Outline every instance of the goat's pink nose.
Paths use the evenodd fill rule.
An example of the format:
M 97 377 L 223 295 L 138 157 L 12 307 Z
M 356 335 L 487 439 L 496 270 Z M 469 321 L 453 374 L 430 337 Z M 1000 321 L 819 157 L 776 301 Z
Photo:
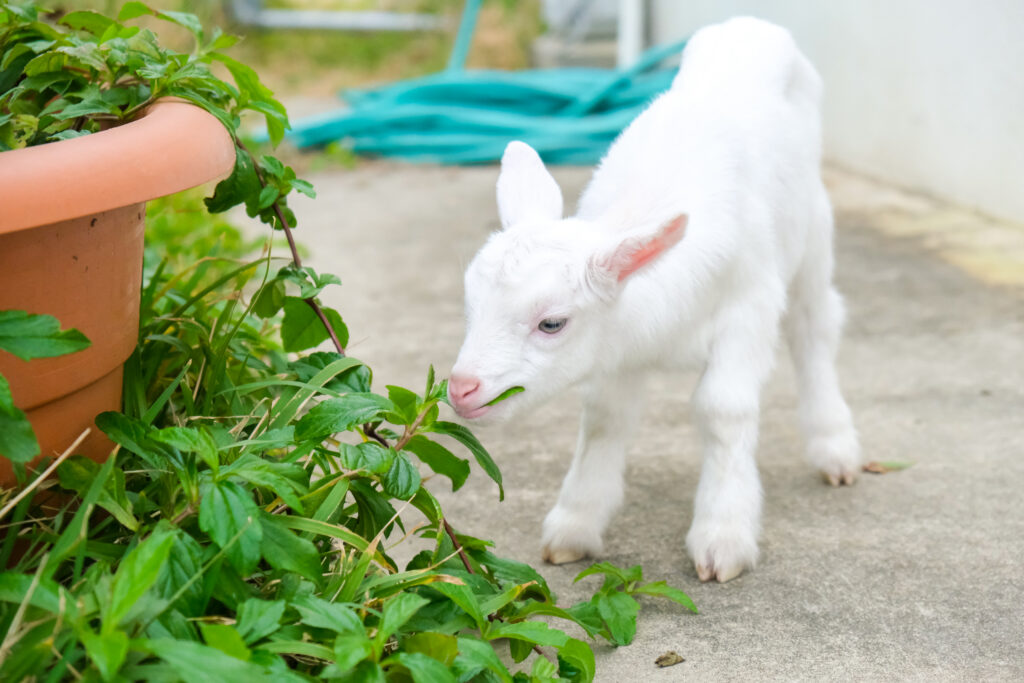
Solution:
M 448 383 L 449 396 L 453 403 L 458 404 L 462 404 L 474 394 L 480 388 L 480 380 L 476 377 L 464 375 L 452 375 Z

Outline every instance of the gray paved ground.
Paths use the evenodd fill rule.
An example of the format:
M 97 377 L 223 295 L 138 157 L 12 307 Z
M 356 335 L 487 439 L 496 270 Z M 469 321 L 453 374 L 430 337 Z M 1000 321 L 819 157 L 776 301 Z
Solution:
M 624 566 L 642 562 L 649 579 L 665 579 L 689 592 L 702 611 L 698 617 L 653 600 L 644 605 L 636 641 L 630 648 L 598 648 L 599 681 L 743 680 L 1024 680 L 1024 300 L 1024 272 L 1014 255 L 1024 254 L 1024 234 L 919 198 L 901 195 L 835 171 L 828 175 L 839 207 L 838 280 L 851 310 L 839 370 L 869 459 L 915 461 L 906 471 L 864 478 L 853 488 L 830 489 L 802 461 L 791 370 L 784 353 L 765 397 L 759 460 L 766 494 L 761 563 L 755 571 L 724 585 L 700 585 L 683 549 L 698 473 L 698 447 L 687 409 L 694 376 L 666 373 L 651 384 L 651 409 L 631 450 L 626 506 L 606 534 L 607 558 Z M 311 265 L 340 274 L 345 286 L 327 297 L 344 315 L 353 333 L 350 352 L 374 366 L 377 382 L 421 387 L 429 362 L 446 374 L 462 339 L 462 269 L 495 223 L 493 167 L 457 169 L 363 162 L 356 170 L 313 173 L 320 198 L 296 203 L 302 241 L 312 250 Z M 581 566 L 541 567 L 538 530 L 568 464 L 576 433 L 579 399 L 571 393 L 523 422 L 478 431 L 504 471 L 508 499 L 498 505 L 495 488 L 478 470 L 458 495 L 442 495 L 453 525 L 469 533 L 496 540 L 502 552 L 538 566 L 567 603 L 583 595 L 570 581 Z M 589 174 L 580 168 L 554 171 L 569 198 L 576 196 Z M 654 658 L 671 648 L 687 662 L 664 670 L 654 667 Z M 929 226 L 943 227 L 951 238 L 937 241 Z M 990 248 L 970 252 L 982 234 Z

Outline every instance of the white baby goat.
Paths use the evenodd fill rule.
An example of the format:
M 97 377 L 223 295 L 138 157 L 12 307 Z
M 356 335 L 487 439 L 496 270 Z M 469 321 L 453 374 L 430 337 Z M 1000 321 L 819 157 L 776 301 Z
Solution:
M 581 383 L 585 391 L 578 450 L 543 529 L 544 559 L 557 564 L 601 552 L 603 531 L 623 497 L 624 456 L 642 412 L 642 375 L 649 369 L 683 364 L 704 370 L 691 402 L 703 441 L 704 461 L 687 546 L 701 580 L 727 581 L 755 564 L 762 495 L 755 459 L 761 389 L 773 366 L 780 322 L 784 322 L 799 382 L 801 415 L 809 459 L 832 485 L 853 483 L 861 461 L 851 413 L 839 390 L 834 362 L 843 316 L 842 300 L 833 287 L 832 213 L 820 175 L 820 79 L 786 30 L 758 19 L 738 18 L 696 32 L 684 52 L 682 66 L 669 91 L 659 97 L 615 141 L 581 198 L 577 215 L 563 219 L 561 191 L 534 150 L 520 141 L 507 145 L 496 193 L 503 231 L 493 235 L 471 263 L 465 276 L 467 335 L 451 375 L 448 397 L 461 417 L 508 416 Z M 526 390 L 490 407 L 485 404 L 515 385 Z

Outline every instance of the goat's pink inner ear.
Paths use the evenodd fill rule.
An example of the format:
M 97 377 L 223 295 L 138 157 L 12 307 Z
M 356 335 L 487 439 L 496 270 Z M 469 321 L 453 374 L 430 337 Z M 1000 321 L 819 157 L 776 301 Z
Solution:
M 625 256 L 624 262 L 618 273 L 618 281 L 622 281 L 655 259 L 668 249 L 680 241 L 684 234 L 688 219 L 687 214 L 682 214 L 660 228 L 658 232 L 646 241 L 631 249 Z

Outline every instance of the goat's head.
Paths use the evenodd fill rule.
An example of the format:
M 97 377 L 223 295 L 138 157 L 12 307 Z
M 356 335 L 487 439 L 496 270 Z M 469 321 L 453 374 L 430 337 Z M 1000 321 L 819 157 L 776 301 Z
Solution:
M 534 150 L 522 142 L 512 142 L 505 151 L 497 187 L 498 206 L 503 230 L 493 235 L 473 259 L 465 275 L 467 333 L 449 382 L 449 401 L 463 418 L 506 417 L 548 398 L 579 381 L 600 365 L 615 330 L 608 329 L 609 311 L 627 279 L 681 239 L 687 221 L 683 214 L 645 233 L 610 231 L 607 227 L 574 218 L 562 219 L 562 192 Z M 486 404 L 516 385 L 525 390 L 496 405 Z

